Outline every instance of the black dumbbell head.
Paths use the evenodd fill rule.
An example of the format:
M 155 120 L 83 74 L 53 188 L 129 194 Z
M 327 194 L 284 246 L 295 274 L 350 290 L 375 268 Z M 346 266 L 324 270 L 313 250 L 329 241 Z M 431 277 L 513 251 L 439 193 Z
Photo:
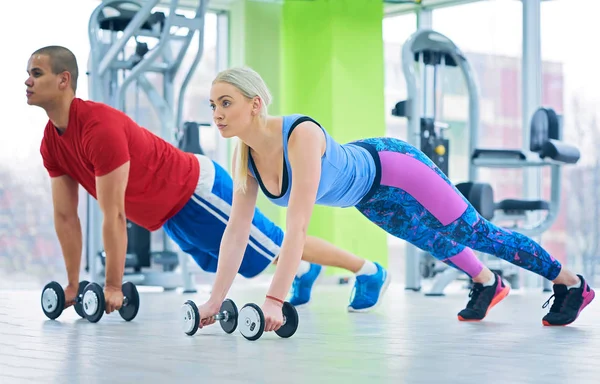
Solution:
M 253 341 L 258 339 L 263 335 L 265 324 L 264 315 L 261 309 L 258 305 L 252 303 L 248 303 L 239 311 L 238 318 L 238 323 L 241 334 L 247 339 Z
M 279 336 L 283 338 L 288 338 L 292 336 L 296 331 L 299 323 L 299 319 L 297 311 L 293 305 L 289 302 L 285 302 L 282 309 L 283 315 L 286 319 L 285 324 L 280 327 L 275 333 Z
M 42 292 L 41 299 L 41 305 L 44 313 L 49 319 L 53 320 L 59 317 L 64 309 L 65 301 L 65 295 L 62 286 L 58 283 L 54 281 L 47 284 L 44 288 Z
M 238 312 L 237 307 L 231 299 L 227 299 L 223 301 L 219 312 L 227 311 L 229 315 L 226 321 L 225 319 L 220 320 L 220 324 L 224 332 L 230 334 L 234 332 L 238 325 Z
M 81 318 L 85 318 L 85 316 L 82 305 L 82 302 L 77 299 L 78 295 L 83 295 L 83 292 L 85 288 L 89 283 L 88 281 L 84 280 L 79 282 L 78 292 L 74 306 L 74 308 L 76 312 Z
M 131 282 L 125 282 L 122 286 L 122 292 L 124 297 L 127 297 L 127 305 L 120 308 L 119 312 L 122 318 L 127 321 L 130 321 L 134 319 L 138 313 L 140 302 L 139 294 L 135 285 Z

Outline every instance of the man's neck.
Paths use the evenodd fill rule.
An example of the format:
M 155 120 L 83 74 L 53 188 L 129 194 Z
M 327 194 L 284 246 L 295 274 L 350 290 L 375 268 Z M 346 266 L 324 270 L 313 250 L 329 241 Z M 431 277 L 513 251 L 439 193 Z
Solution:
M 74 97 L 66 97 L 66 98 L 59 100 L 56 104 L 49 107 L 46 110 L 48 117 L 55 127 L 63 134 L 67 128 L 69 120 L 70 108 Z

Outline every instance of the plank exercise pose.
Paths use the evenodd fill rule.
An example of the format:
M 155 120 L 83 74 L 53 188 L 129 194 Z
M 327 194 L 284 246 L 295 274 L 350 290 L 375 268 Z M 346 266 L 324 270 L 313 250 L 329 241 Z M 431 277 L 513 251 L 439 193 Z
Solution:
M 564 267 L 537 243 L 528 237 L 499 227 L 482 218 L 431 160 L 416 148 L 401 140 L 390 138 L 369 138 L 345 144 L 338 144 L 319 123 L 305 115 L 269 116 L 266 110 L 271 98 L 268 88 L 259 74 L 249 68 L 233 68 L 221 72 L 214 78 L 210 96 L 214 120 L 224 138 L 239 138 L 234 161 L 234 192 L 232 212 L 223 238 L 212 296 L 200 313 L 210 316 L 217 312 L 215 305 L 223 299 L 243 258 L 259 189 L 276 205 L 287 207 L 287 226 L 275 274 L 263 304 L 266 331 L 277 330 L 282 324 L 282 302 L 294 279 L 307 238 L 307 229 L 315 204 L 337 207 L 355 207 L 368 219 L 387 232 L 411 243 L 471 277 L 475 281 L 467 306 L 457 314 L 460 321 L 475 321 L 483 319 L 491 308 L 508 295 L 509 287 L 501 278 L 485 267 L 475 255 L 472 249 L 494 255 L 546 278 L 554 282 L 554 303 L 543 319 L 543 325 L 565 325 L 573 322 L 594 297 L 594 292 L 582 277 Z M 203 319 L 202 324 L 210 324 L 215 320 Z
M 77 60 L 69 49 L 58 46 L 48 46 L 35 51 L 28 60 L 26 87 L 27 103 L 44 109 L 49 119 L 45 128 L 40 150 L 44 165 L 51 179 L 55 229 L 62 249 L 69 282 L 65 289 L 66 306 L 72 305 L 78 289 L 82 247 L 81 225 L 77 214 L 79 185 L 98 200 L 103 216 L 102 235 L 106 258 L 105 296 L 107 314 L 122 307 L 123 297 L 121 288 L 124 271 L 127 242 L 126 218 L 151 231 L 161 228 L 205 271 L 215 272 L 219 265 L 219 246 L 231 214 L 233 190 L 232 178 L 221 166 L 207 157 L 184 152 L 137 124 L 124 113 L 104 104 L 80 99 L 75 96 L 78 74 Z M 378 303 L 384 291 L 385 271 L 377 264 L 360 258 L 320 239 L 309 237 L 303 244 L 302 257 L 305 261 L 296 264 L 296 285 L 290 300 L 295 306 L 309 301 L 312 287 L 323 265 L 340 267 L 356 273 L 356 292 L 348 310 L 369 310 Z M 284 236 L 283 231 L 258 210 L 253 208 L 247 226 L 246 238 L 235 273 L 249 278 L 258 275 L 278 258 Z

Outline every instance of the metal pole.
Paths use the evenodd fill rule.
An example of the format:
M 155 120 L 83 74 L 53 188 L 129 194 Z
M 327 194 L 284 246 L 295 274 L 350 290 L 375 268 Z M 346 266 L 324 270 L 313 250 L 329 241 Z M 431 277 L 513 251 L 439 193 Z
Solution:
M 542 85 L 541 36 L 541 0 L 522 0 L 523 43 L 522 48 L 522 110 L 523 150 L 529 150 L 530 138 L 530 121 L 536 109 L 541 106 L 542 99 L 541 94 Z M 541 195 L 541 170 L 537 167 L 530 167 L 523 170 L 524 199 L 539 199 Z M 537 285 L 537 276 L 528 273 L 524 283 L 529 287 Z M 528 215 L 527 224 L 540 219 L 535 215 Z M 537 238 L 538 242 L 542 239 Z

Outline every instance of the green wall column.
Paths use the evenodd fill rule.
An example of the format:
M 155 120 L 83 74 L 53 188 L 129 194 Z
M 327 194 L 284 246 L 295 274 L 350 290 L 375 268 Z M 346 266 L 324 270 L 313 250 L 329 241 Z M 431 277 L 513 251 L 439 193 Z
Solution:
M 242 46 L 243 50 L 241 62 L 233 61 L 232 66 L 243 65 L 251 67 L 261 75 L 269 88 L 273 98 L 268 110 L 270 115 L 277 115 L 281 113 L 280 107 L 281 103 L 281 45 L 282 4 L 269 2 L 245 1 L 241 4 L 243 8 L 243 39 Z M 285 224 L 285 209 L 279 207 L 270 202 L 263 194 L 259 193 L 257 204 L 260 210 L 271 220 L 278 225 L 284 228 Z M 232 140 L 231 154 L 233 154 L 233 146 L 236 141 Z M 239 28 L 238 24 L 233 24 L 231 28 Z
M 385 136 L 384 84 L 384 58 L 382 34 L 383 4 L 382 0 L 328 0 L 296 1 L 292 0 L 283 2 L 281 26 L 281 58 L 279 92 L 280 114 L 302 113 L 313 117 L 340 143 L 368 137 Z M 355 208 L 343 209 L 317 206 L 314 211 L 309 230 L 309 234 L 325 239 L 362 257 L 387 265 L 388 250 L 386 233 L 363 217 Z

